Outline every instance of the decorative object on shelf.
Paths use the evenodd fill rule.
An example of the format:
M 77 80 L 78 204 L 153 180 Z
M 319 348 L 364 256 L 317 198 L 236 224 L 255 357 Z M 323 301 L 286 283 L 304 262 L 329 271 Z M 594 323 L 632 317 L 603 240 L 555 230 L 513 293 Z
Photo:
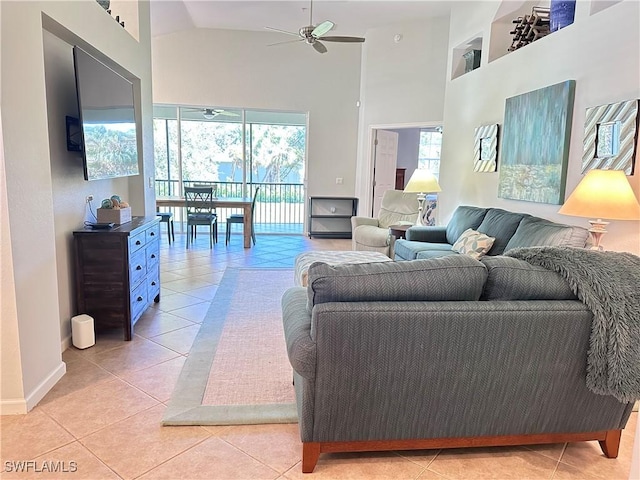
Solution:
M 427 193 L 437 193 L 442 191 L 435 176 L 430 172 L 424 169 L 415 169 L 404 189 L 404 193 L 418 193 L 417 197 L 419 204 L 419 212 L 416 221 L 416 225 L 427 225 L 429 219 L 425 220 L 424 202 Z M 435 201 L 434 204 L 435 209 Z
M 533 6 L 531 15 L 524 15 L 513 20 L 512 23 L 516 24 L 510 34 L 514 36 L 511 46 L 506 50 L 511 51 L 516 50 L 524 46 L 545 36 L 550 33 L 550 9 L 545 7 Z
M 633 175 L 637 145 L 639 99 L 626 101 L 586 108 L 584 146 L 582 164 L 582 174 L 592 169 L 621 170 L 627 175 Z
M 590 230 L 593 240 L 592 249 L 601 250 L 600 242 L 603 235 L 607 232 L 606 227 L 609 222 L 603 221 L 602 217 L 613 220 L 640 220 L 640 206 L 624 172 L 620 170 L 604 170 L 595 169 L 589 170 L 569 197 L 559 211 L 560 214 L 592 218 L 597 216 L 597 220 L 589 220 L 591 226 Z
M 564 195 L 575 87 L 575 80 L 568 80 L 554 85 L 506 99 L 501 150 L 501 164 L 498 188 L 498 197 L 503 198 L 561 205 Z
M 472 49 L 462 55 L 465 61 L 465 73 L 467 73 L 478 68 L 480 66 L 481 56 L 481 50 Z
M 550 31 L 554 32 L 571 24 L 574 22 L 575 9 L 576 5 L 576 0 L 550 0 L 550 11 L 549 15 L 550 21 Z
M 497 168 L 498 138 L 499 130 L 499 124 L 494 124 L 477 127 L 475 130 L 474 147 L 474 172 L 495 172 Z
M 96 1 L 103 9 L 108 10 L 110 6 L 110 0 L 96 0 Z
M 118 224 L 130 222 L 132 218 L 131 209 L 128 203 L 121 200 L 121 198 L 117 195 L 112 195 L 110 198 L 102 200 L 101 204 L 101 208 L 98 208 L 97 215 L 98 222 L 102 222 L 107 223 L 112 222 Z

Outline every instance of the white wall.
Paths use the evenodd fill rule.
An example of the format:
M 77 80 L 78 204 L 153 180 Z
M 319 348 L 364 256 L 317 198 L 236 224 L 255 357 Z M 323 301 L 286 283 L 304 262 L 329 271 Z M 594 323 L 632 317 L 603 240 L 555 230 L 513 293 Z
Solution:
M 445 71 L 447 64 L 449 21 L 448 17 L 399 24 L 368 30 L 363 48 L 362 61 L 360 119 L 358 133 L 358 154 L 356 184 L 356 196 L 360 198 L 359 212 L 371 211 L 371 197 L 372 173 L 370 153 L 371 131 L 372 126 L 404 124 L 421 125 L 441 125 L 444 107 Z M 397 33 L 402 35 L 401 41 L 396 43 L 393 38 Z
M 357 131 L 361 45 L 355 44 L 327 43 L 328 53 L 321 55 L 303 42 L 269 47 L 265 45 L 283 40 L 283 35 L 266 32 L 197 29 L 155 37 L 152 44 L 153 64 L 153 103 L 183 104 L 201 106 L 240 107 L 309 112 L 307 175 L 308 195 L 328 195 L 353 196 L 354 188 Z M 343 185 L 335 184 L 335 177 L 343 177 Z
M 488 63 L 484 54 L 480 68 L 447 82 L 444 112 L 444 127 L 440 183 L 443 191 L 440 195 L 438 223 L 445 224 L 453 211 L 460 204 L 501 207 L 509 210 L 528 213 L 564 223 L 588 226 L 587 219 L 556 214 L 560 206 L 510 200 L 497 198 L 498 173 L 473 173 L 473 141 L 475 128 L 481 125 L 496 123 L 503 125 L 505 99 L 570 79 L 576 79 L 575 97 L 566 188 L 567 197 L 581 179 L 585 111 L 588 107 L 640 97 L 640 31 L 638 27 L 640 3 L 634 0 L 626 0 L 590 16 L 584 2 L 579 2 L 574 24 L 518 50 Z M 454 6 L 450 32 L 450 49 L 463 43 L 479 32 L 483 32 L 483 52 L 487 51 L 491 25 L 500 3 L 487 1 Z M 640 253 L 640 222 L 612 221 L 602 243 L 606 249 Z M 638 197 L 640 192 L 640 159 L 636 158 L 636 175 L 628 177 Z M 450 54 L 448 72 L 452 71 Z
M 68 317 L 71 313 L 69 238 L 72 230 L 80 226 L 84 217 L 84 198 L 89 192 L 97 196 L 113 190 L 113 182 L 89 184 L 71 168 L 72 159 L 60 146 L 65 119 L 63 114 L 71 103 L 68 86 L 59 91 L 54 87 L 65 83 L 63 71 L 69 69 L 68 56 L 61 67 L 46 71 L 53 85 L 46 85 L 45 68 L 55 63 L 61 54 L 60 41 L 79 44 L 107 60 L 111 59 L 135 76 L 139 88 L 136 100 L 142 108 L 142 175 L 127 180 L 126 191 L 136 215 L 155 212 L 153 188 L 148 188 L 144 179 L 153 169 L 150 63 L 149 4 L 144 2 L 138 3 L 140 43 L 118 24 L 93 0 L 69 2 L 0 2 L 1 18 L 1 96 L 7 209 L 0 209 L 0 223 L 5 229 L 2 234 L 3 298 L 15 297 L 15 305 L 10 301 L 1 305 L 3 333 L 0 345 L 4 356 L 5 352 L 16 355 L 8 362 L 2 361 L 2 388 L 0 403 L 3 413 L 23 413 L 34 406 L 65 372 L 65 366 L 61 359 L 61 331 L 68 332 Z M 49 109 L 48 100 L 57 99 L 58 94 L 67 99 Z M 14 281 L 13 288 L 3 280 L 12 276 Z M 22 390 L 21 398 L 7 397 Z M 12 368 L 12 375 L 5 377 L 5 368 Z M 54 41 L 45 30 L 55 35 L 59 39 Z M 15 362 L 22 372 L 16 376 Z M 4 336 L 6 325 L 12 334 Z
M 15 360 L 20 358 L 20 352 L 19 337 L 16 308 L 15 287 L 11 246 L 9 231 L 4 221 L 8 216 L 8 204 L 6 192 L 6 187 L 3 136 L 2 131 L 2 123 L 0 117 L 0 314 L 0 338 L 2 342 L 0 350 L 0 390 L 5 407 L 1 411 L 21 411 L 24 407 L 24 391 L 22 385 L 22 370 L 21 363 Z

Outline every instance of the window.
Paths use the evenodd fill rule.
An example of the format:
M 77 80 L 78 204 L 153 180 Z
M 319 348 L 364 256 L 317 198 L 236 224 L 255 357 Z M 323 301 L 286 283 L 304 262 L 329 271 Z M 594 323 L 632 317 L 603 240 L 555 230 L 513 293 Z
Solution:
M 256 219 L 269 223 L 300 224 L 300 234 L 303 228 L 305 159 L 307 113 L 156 105 L 154 109 L 154 125 L 156 192 L 157 196 L 179 196 L 186 186 L 194 184 L 215 184 L 217 196 L 250 196 L 254 186 L 260 185 L 259 199 L 256 204 Z
M 436 127 L 430 128 L 421 129 L 420 134 L 420 141 L 418 155 L 418 168 L 425 169 L 429 171 L 438 177 L 439 173 L 441 149 L 442 132 L 440 127 Z

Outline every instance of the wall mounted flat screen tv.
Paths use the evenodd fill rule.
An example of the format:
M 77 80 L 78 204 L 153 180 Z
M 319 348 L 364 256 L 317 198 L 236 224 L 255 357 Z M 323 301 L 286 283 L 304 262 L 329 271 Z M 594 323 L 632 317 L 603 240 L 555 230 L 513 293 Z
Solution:
M 137 131 L 133 86 L 131 82 L 79 47 L 75 45 L 73 49 L 74 64 L 82 140 L 80 150 L 83 156 L 84 176 L 86 180 L 92 180 L 139 175 Z

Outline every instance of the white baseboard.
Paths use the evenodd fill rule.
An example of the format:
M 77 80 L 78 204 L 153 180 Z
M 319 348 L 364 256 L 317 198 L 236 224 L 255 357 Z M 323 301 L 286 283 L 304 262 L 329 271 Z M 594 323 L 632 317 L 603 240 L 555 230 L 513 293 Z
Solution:
M 10 399 L 6 400 L 0 400 L 0 415 L 8 415 L 27 414 L 27 404 L 25 399 Z
M 632 411 L 637 412 L 639 411 L 640 401 L 636 401 L 632 410 Z
M 66 365 L 63 361 L 58 366 L 52 370 L 48 376 L 29 394 L 24 398 L 5 399 L 0 401 L 0 415 L 10 415 L 25 414 L 36 406 L 53 387 L 66 373 Z M 63 350 L 67 348 L 70 344 L 70 336 L 62 341 L 62 345 L 68 344 Z
M 67 351 L 66 350 L 70 347 L 72 343 L 72 339 L 71 335 L 68 335 L 68 336 L 61 340 L 61 352 Z
M 37 385 L 35 389 L 26 396 L 26 406 L 28 412 L 39 403 L 42 399 L 64 375 L 66 372 L 66 364 L 61 361 L 59 365 L 51 371 L 51 373 L 41 382 Z

